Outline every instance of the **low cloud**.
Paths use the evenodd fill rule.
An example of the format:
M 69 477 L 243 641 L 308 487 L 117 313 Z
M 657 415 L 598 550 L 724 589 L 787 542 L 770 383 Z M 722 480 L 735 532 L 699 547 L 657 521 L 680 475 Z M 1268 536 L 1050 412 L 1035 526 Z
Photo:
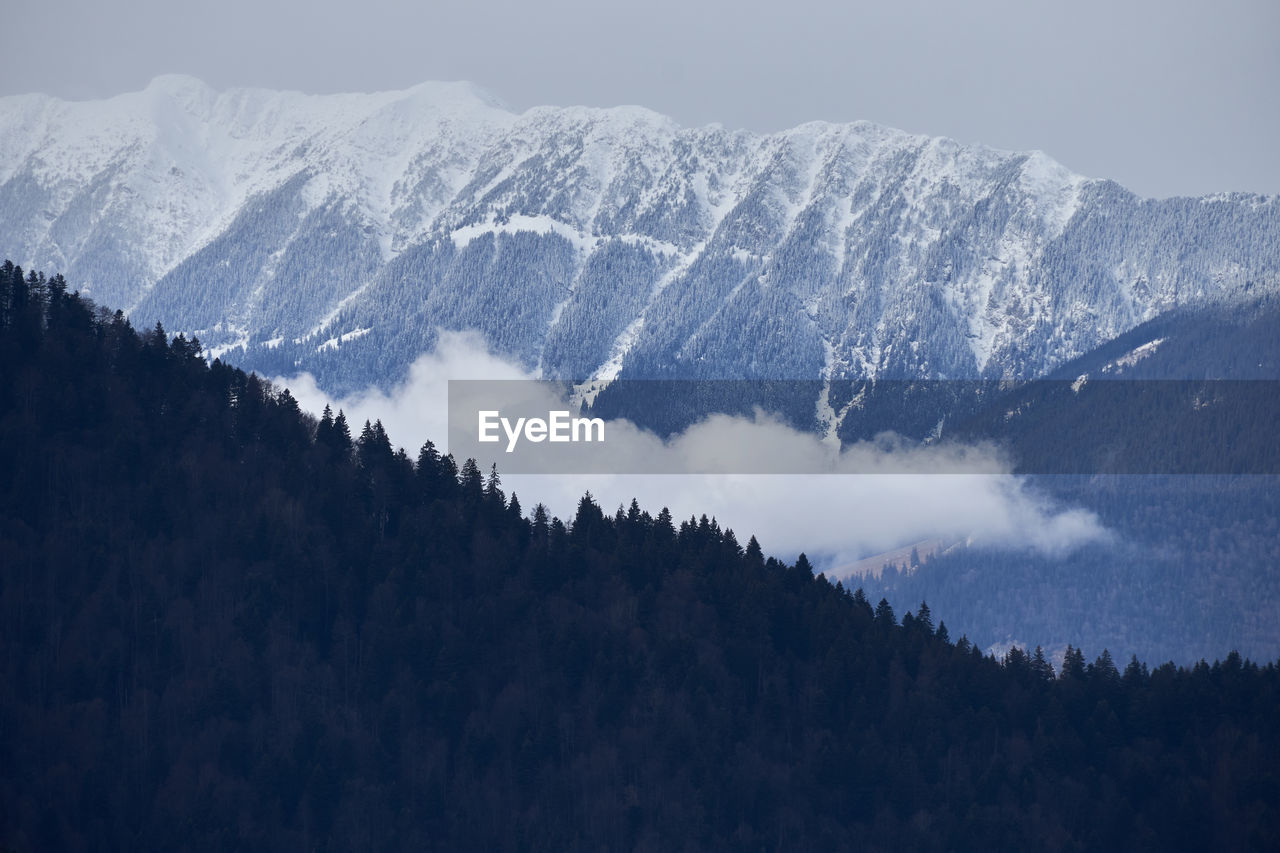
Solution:
M 665 442 L 627 422 L 610 422 L 608 453 L 614 458 L 628 454 L 660 462 L 661 469 L 615 467 L 611 470 L 703 470 L 733 471 L 766 453 L 784 470 L 840 470 L 843 474 L 729 473 L 678 474 L 558 473 L 503 474 L 504 491 L 518 493 L 526 511 L 539 501 L 562 518 L 572 517 L 581 494 L 589 490 L 608 513 L 635 498 L 653 514 L 666 505 L 677 520 L 708 514 L 736 532 L 740 542 L 755 534 L 766 551 L 790 560 L 801 551 L 820 556 L 825 565 L 838 565 L 923 540 L 962 541 L 991 548 L 1030 549 L 1055 556 L 1110 535 L 1091 511 L 1059 505 L 1010 473 L 1006 462 L 988 447 L 919 448 L 882 442 L 860 444 L 840 451 L 811 434 L 797 431 L 759 412 L 754 418 L 714 415 Z M 523 370 L 492 353 L 477 334 L 442 332 L 435 351 L 416 360 L 405 382 L 388 394 L 375 389 L 335 400 L 324 393 L 309 374 L 274 380 L 289 388 L 304 409 L 318 413 L 327 404 L 343 411 L 356 434 L 365 420 L 381 420 L 394 442 L 409 449 L 411 457 L 427 438 L 443 448 L 448 432 L 448 380 L 453 379 L 534 379 Z M 503 446 L 493 445 L 492 458 L 476 458 L 485 469 L 494 461 L 503 472 Z

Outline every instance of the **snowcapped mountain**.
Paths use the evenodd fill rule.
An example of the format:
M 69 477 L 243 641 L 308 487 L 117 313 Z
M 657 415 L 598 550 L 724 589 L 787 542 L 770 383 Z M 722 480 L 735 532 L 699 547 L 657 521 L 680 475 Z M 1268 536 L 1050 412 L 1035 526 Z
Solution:
M 713 127 L 687 129 L 644 108 L 535 108 L 519 114 L 469 84 L 425 84 L 401 92 L 319 96 L 256 90 L 214 91 L 193 78 L 161 77 L 143 91 L 96 102 L 66 102 L 39 95 L 0 98 L 0 251 L 26 266 L 61 272 L 102 304 L 126 307 L 136 323 L 186 330 L 238 363 L 274 374 L 310 369 L 334 392 L 395 381 L 442 329 L 478 328 L 495 349 L 550 377 L 687 376 L 736 378 L 987 377 L 1039 375 L 1173 306 L 1280 290 L 1280 199 L 1242 194 L 1161 200 L 1140 199 L 1115 184 L 1078 177 L 1043 154 L 1006 152 L 864 124 L 810 124 L 767 136 Z

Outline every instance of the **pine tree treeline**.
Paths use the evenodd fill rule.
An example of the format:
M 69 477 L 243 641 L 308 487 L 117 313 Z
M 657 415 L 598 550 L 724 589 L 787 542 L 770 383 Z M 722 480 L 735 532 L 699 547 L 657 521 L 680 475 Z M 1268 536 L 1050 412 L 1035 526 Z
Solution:
M 568 521 L 505 494 L 498 471 L 455 461 L 427 443 L 413 460 L 377 424 L 349 425 L 342 413 L 307 417 L 287 391 L 203 356 L 199 343 L 156 327 L 139 335 L 119 312 L 100 311 L 65 285 L 7 264 L 0 272 L 0 785 L 0 843 L 9 849 L 923 849 L 1272 849 L 1280 838 L 1280 673 L 1230 655 L 1214 665 L 1146 667 L 1071 651 L 1059 676 L 1039 653 L 992 660 L 933 618 L 926 605 L 901 616 L 813 573 L 805 557 L 788 566 L 705 517 L 681 521 L 631 505 L 609 514 L 587 494 Z

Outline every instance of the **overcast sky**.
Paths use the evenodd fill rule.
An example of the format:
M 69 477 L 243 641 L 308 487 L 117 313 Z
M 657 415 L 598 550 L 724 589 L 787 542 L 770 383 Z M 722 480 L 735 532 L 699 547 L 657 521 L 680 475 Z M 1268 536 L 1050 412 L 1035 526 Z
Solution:
M 1115 179 L 1141 193 L 1159 196 L 1241 189 L 1280 194 L 1280 3 L 1275 0 L 999 0 L 856 2 L 833 0 L 630 0 L 489 0 L 483 3 L 313 0 L 304 4 L 265 0 L 222 0 L 200 6 L 168 0 L 6 0 L 6 49 L 0 52 L 0 94 L 40 91 L 71 98 L 99 97 L 140 88 L 157 73 L 195 74 L 217 88 L 247 85 L 324 92 L 401 88 L 430 79 L 475 81 L 520 110 L 537 104 L 643 104 L 693 126 L 712 122 L 767 132 L 814 119 L 864 120 L 1011 149 L 1040 148 L 1081 174 Z

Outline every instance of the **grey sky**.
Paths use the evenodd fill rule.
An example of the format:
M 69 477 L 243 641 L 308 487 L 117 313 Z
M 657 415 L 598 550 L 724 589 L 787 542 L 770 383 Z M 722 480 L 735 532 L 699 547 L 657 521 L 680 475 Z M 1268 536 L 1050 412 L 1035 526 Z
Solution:
M 476 4 L 434 2 L 229 0 L 197 6 L 164 0 L 7 0 L 5 50 L 0 52 L 0 94 L 40 91 L 72 98 L 98 97 L 140 88 L 157 73 L 178 72 L 199 76 L 217 88 L 248 85 L 322 92 L 399 88 L 430 79 L 470 79 L 519 109 L 538 104 L 644 104 L 691 126 L 718 121 L 727 126 L 772 131 L 811 119 L 864 120 L 1011 149 L 1041 148 L 1080 174 L 1117 180 L 1146 195 L 1165 195 L 1237 190 L 1280 192 L 1280 3 L 1275 0 L 1019 0 L 836 2 L 832 0 L 631 0 L 493 0 Z

